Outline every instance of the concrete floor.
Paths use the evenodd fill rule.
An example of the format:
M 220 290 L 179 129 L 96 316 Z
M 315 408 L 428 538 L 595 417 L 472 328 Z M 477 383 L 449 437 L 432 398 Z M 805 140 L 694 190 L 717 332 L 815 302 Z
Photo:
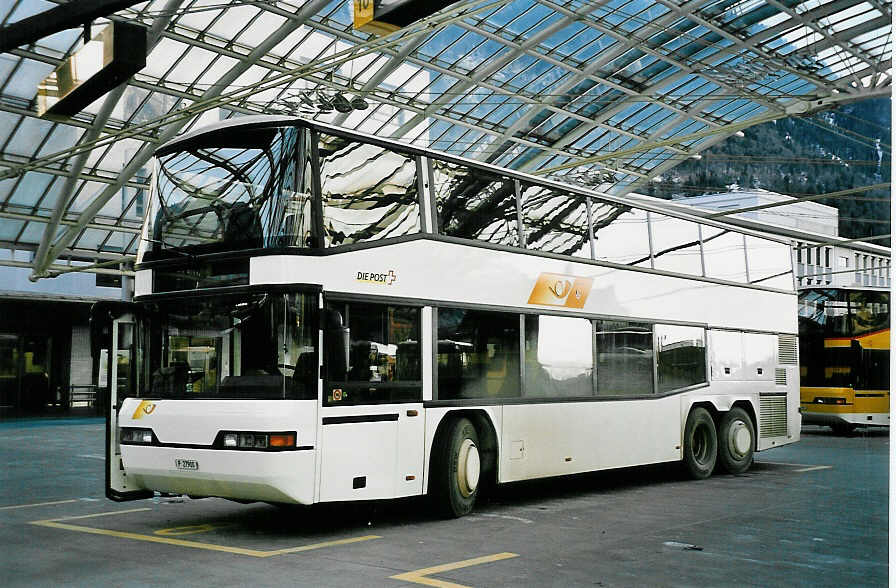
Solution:
M 673 464 L 502 486 L 469 516 L 455 521 L 433 518 L 422 499 L 288 509 L 262 504 L 242 505 L 218 499 L 161 498 L 117 504 L 103 498 L 103 422 L 96 419 L 75 420 L 11 421 L 0 423 L 0 461 L 5 464 L 0 482 L 0 567 L 4 586 L 64 585 L 301 586 L 535 586 L 882 586 L 888 581 L 887 542 L 889 437 L 887 430 L 864 431 L 849 437 L 834 437 L 827 428 L 806 427 L 800 443 L 758 454 L 755 466 L 743 476 L 718 475 L 700 483 L 684 479 Z

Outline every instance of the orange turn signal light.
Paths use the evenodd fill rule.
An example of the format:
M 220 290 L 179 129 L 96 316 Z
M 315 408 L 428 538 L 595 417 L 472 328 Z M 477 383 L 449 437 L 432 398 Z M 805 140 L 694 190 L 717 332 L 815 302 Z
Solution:
M 295 434 L 271 434 L 269 440 L 269 447 L 291 447 L 295 446 Z

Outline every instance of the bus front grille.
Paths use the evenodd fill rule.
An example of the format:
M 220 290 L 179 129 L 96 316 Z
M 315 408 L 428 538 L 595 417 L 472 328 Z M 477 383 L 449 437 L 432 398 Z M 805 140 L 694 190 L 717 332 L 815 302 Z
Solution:
M 787 399 L 786 394 L 777 394 L 775 395 L 764 395 L 760 396 L 760 421 L 759 426 L 761 438 L 786 436 L 787 432 Z
M 796 336 L 792 335 L 778 335 L 778 363 L 784 365 L 797 365 L 798 361 L 798 340 Z

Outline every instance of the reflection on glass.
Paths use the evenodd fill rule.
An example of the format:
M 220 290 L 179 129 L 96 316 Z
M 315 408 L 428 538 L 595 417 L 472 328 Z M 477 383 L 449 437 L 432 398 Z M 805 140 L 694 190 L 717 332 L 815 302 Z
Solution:
M 525 332 L 526 338 L 524 395 L 528 397 L 577 397 L 593 395 L 593 348 L 592 325 L 590 320 L 568 317 L 526 315 L 525 320 Z
M 650 249 L 646 211 L 626 207 L 600 200 L 592 200 L 592 220 L 595 239 L 596 260 L 643 267 L 650 267 Z
M 155 196 L 148 214 L 146 235 L 140 247 L 140 258 L 148 254 L 157 256 L 166 250 L 173 256 L 181 246 L 205 245 L 201 251 L 221 251 L 259 247 L 312 246 L 310 138 L 310 130 L 293 128 L 267 128 L 237 131 L 234 136 L 210 135 L 205 144 L 161 157 L 155 179 Z
M 747 277 L 744 249 L 744 236 L 739 233 L 735 233 L 725 229 L 702 225 L 701 230 L 703 238 L 703 249 L 705 269 L 707 277 L 739 282 L 744 283 Z
M 440 234 L 456 237 L 486 241 L 492 243 L 513 246 L 519 246 L 519 236 L 515 186 L 513 180 L 451 163 L 433 160 L 433 192 L 435 196 Z
M 325 342 L 328 385 L 324 401 L 326 405 L 368 404 L 422 400 L 420 345 L 420 309 L 411 307 L 358 303 L 328 302 L 325 313 Z
M 417 167 L 414 157 L 385 149 L 374 145 L 354 142 L 321 133 L 319 148 L 321 189 L 324 219 L 324 245 L 330 247 L 411 234 L 421 231 L 418 200 Z
M 775 287 L 785 289 L 793 289 L 791 246 L 786 244 L 747 235 L 746 239 L 747 255 L 750 282 L 769 287 Z
M 679 273 L 697 276 L 701 276 L 703 272 L 699 239 L 698 225 L 694 222 L 651 212 L 649 214 L 654 268 Z
M 520 396 L 519 361 L 519 315 L 515 314 L 460 309 L 440 308 L 438 312 L 438 398 L 442 400 L 468 398 L 503 398 Z
M 599 320 L 595 321 L 596 331 L 597 371 L 597 395 L 602 396 L 637 396 L 653 394 L 653 334 L 651 325 L 624 321 Z
M 698 327 L 675 326 L 669 325 L 655 325 L 657 364 L 657 376 L 659 391 L 666 392 L 706 382 L 706 354 L 705 329 Z
M 150 357 L 150 362 L 144 362 L 147 372 L 141 380 L 150 383 L 141 395 L 156 398 L 203 398 L 303 399 L 316 398 L 317 352 L 316 296 L 301 294 L 254 294 L 250 295 L 206 297 L 160 303 L 141 327 L 143 344 L 140 352 Z
M 587 211 L 585 199 L 551 189 L 522 183 L 522 214 L 526 240 L 526 248 L 587 258 L 591 258 L 591 248 L 588 237 Z

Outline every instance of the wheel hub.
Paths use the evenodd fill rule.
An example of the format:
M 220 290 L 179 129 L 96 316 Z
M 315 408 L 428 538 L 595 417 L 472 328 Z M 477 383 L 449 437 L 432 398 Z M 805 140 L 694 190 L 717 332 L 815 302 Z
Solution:
M 750 432 L 746 424 L 741 421 L 737 421 L 730 426 L 728 440 L 728 445 L 730 453 L 736 457 L 741 458 L 747 455 L 751 449 L 752 441 Z
M 480 473 L 480 458 L 478 449 L 471 439 L 464 439 L 458 453 L 457 476 L 458 487 L 461 493 L 464 497 L 468 497 L 474 493 L 478 485 Z

